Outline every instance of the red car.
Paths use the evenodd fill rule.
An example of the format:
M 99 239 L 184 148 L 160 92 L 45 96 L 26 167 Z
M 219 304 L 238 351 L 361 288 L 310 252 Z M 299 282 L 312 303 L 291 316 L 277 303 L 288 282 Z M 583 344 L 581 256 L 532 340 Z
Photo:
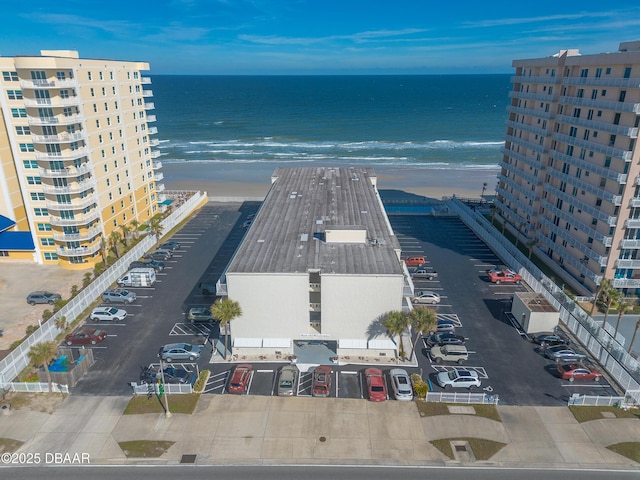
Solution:
M 240 364 L 235 367 L 227 388 L 230 393 L 242 394 L 246 390 L 252 375 L 253 367 L 248 364 Z
M 565 364 L 558 364 L 557 369 L 558 373 L 561 378 L 572 382 L 576 380 L 590 380 L 598 382 L 602 378 L 602 374 L 596 369 L 590 365 L 583 363 L 569 363 Z
M 331 390 L 331 385 L 332 369 L 328 366 L 321 366 L 316 367 L 313 373 L 312 388 L 312 395 L 315 397 L 329 397 Z
M 504 283 L 514 283 L 519 284 L 522 280 L 522 276 L 512 270 L 508 269 L 493 269 L 487 271 L 490 281 L 497 284 Z
M 411 256 L 413 257 L 409 257 L 404 260 L 406 265 L 410 267 L 419 267 L 425 264 L 425 257 L 423 256 Z
M 67 335 L 64 340 L 67 345 L 84 345 L 88 344 L 95 345 L 100 342 L 104 341 L 107 335 L 105 330 L 95 329 L 87 328 L 89 329 L 83 329 L 73 333 Z
M 384 377 L 382 371 L 376 368 L 369 368 L 365 371 L 365 375 L 368 391 L 370 401 L 377 402 L 386 401 L 387 395 Z

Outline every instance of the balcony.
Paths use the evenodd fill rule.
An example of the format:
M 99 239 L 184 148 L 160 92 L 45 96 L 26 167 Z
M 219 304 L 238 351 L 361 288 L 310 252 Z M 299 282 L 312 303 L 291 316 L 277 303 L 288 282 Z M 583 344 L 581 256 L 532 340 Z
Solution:
M 321 303 L 310 303 L 309 306 L 309 311 L 312 312 L 321 312 Z
M 544 147 L 544 145 L 531 141 L 513 136 L 514 135 L 505 135 L 505 140 L 510 143 L 522 146 L 522 147 L 527 148 L 539 153 L 544 154 L 548 153 L 548 149 Z
M 149 97 L 153 97 L 153 91 L 151 90 L 143 90 L 142 92 L 142 96 L 146 98 Z
M 606 178 L 614 181 L 619 184 L 626 184 L 627 180 L 627 174 L 617 172 L 609 168 L 599 166 L 582 159 L 557 152 L 558 151 L 550 151 L 550 157 L 565 162 L 589 172 L 594 173 Z
M 632 207 L 640 207 L 640 198 L 636 197 L 635 197 L 631 199 L 630 202 L 629 206 Z
M 145 102 L 144 105 L 144 109 L 147 110 L 151 110 L 155 109 L 155 106 L 153 102 Z
M 633 138 L 637 138 L 638 134 L 638 128 L 625 126 L 621 125 L 617 125 L 610 123 L 599 122 L 582 118 L 578 118 L 564 115 L 560 115 L 556 117 L 557 121 L 571 125 L 583 127 L 595 130 Z
M 620 243 L 620 247 L 624 249 L 640 249 L 640 240 L 630 239 L 623 239 Z
M 566 134 L 554 133 L 553 138 L 558 141 L 590 150 L 603 154 L 603 155 L 621 159 L 625 161 L 631 161 L 632 157 L 632 151 L 627 151 L 597 143 L 593 141 L 580 139 Z
M 627 220 L 626 219 L 625 226 L 628 228 L 640 228 L 640 219 L 631 219 L 631 218 Z
M 74 133 L 69 133 L 65 132 L 55 135 L 40 135 L 32 134 L 32 138 L 35 143 L 70 143 L 75 141 L 86 140 L 87 136 L 86 131 L 82 130 Z
M 623 287 L 632 288 L 636 288 L 640 287 L 640 279 L 614 278 L 616 279 L 613 279 L 612 283 L 615 288 L 625 288 Z
M 83 246 L 75 248 L 70 248 L 58 246 L 56 249 L 57 254 L 60 256 L 85 256 L 92 255 L 100 250 L 101 247 L 99 242 L 97 242 L 88 246 Z
M 163 154 L 160 151 L 156 150 L 152 150 L 151 153 L 151 158 L 155 158 L 154 159 L 159 157 Z
M 89 189 L 96 187 L 96 182 L 95 178 L 91 177 L 80 182 L 75 182 L 69 185 L 62 186 L 46 185 L 42 185 L 43 192 L 46 194 L 57 194 L 76 193 L 80 193 Z
M 514 129 L 521 130 L 540 136 L 544 137 L 548 135 L 549 131 L 532 125 L 511 121 L 506 121 L 506 125 Z
M 560 83 L 561 78 L 556 76 L 512 76 L 510 80 L 511 83 L 526 83 L 549 84 L 553 84 Z
M 67 125 L 78 124 L 82 123 L 86 120 L 84 115 L 75 114 L 77 115 L 71 115 L 65 116 L 63 115 L 51 117 L 41 117 L 29 116 L 28 121 L 29 126 L 50 126 Z
M 618 78 L 596 77 L 565 77 L 562 81 L 562 85 L 576 85 L 599 86 L 619 87 L 626 88 L 640 88 L 640 78 Z
M 152 168 L 155 170 L 161 169 L 162 167 L 162 163 L 159 161 L 154 161 L 152 164 Z
M 71 96 L 66 98 L 59 97 L 47 98 L 41 98 L 31 99 L 25 98 L 24 101 L 26 107 L 59 107 L 78 106 L 82 103 L 79 96 Z
M 157 120 L 156 115 L 147 115 L 146 118 L 147 123 L 149 123 L 156 122 Z M 153 133 L 157 133 L 157 131 Z
M 166 190 L 165 189 L 165 185 L 161 183 L 157 184 L 156 185 L 156 191 L 159 192 Z
M 511 98 L 523 99 L 530 100 L 546 102 L 556 102 L 559 96 L 555 95 L 550 95 L 547 93 L 534 93 L 511 90 L 508 95 Z
M 162 180 L 164 177 L 163 173 L 161 172 L 155 172 L 153 176 L 154 181 L 158 182 Z
M 545 170 L 545 166 L 542 162 L 532 158 L 527 157 L 521 153 L 511 150 L 510 150 L 505 147 L 501 147 L 500 152 L 509 157 L 524 163 L 540 171 Z M 508 163 L 503 167 L 507 168 Z
M 91 153 L 88 147 L 82 147 L 74 150 L 65 151 L 65 154 L 56 155 L 48 153 L 36 152 L 36 159 L 42 161 L 69 161 L 76 160 L 80 158 L 85 157 Z
M 141 77 L 140 82 L 142 84 L 151 84 L 151 78 L 149 77 Z
M 46 207 L 50 210 L 81 210 L 96 204 L 97 200 L 93 194 L 85 198 L 75 201 L 68 203 L 64 203 L 46 200 L 45 204 L 46 202 Z
M 149 145 L 152 147 L 156 147 L 156 146 L 160 145 L 160 140 L 154 138 L 149 141 Z
M 20 86 L 24 89 L 39 89 L 62 88 L 69 88 L 78 87 L 78 83 L 76 79 L 69 79 L 61 80 L 55 79 L 45 80 L 20 80 Z
M 86 225 L 100 218 L 99 210 L 95 209 L 90 212 L 86 214 L 82 215 L 75 215 L 74 218 L 65 218 L 65 219 L 58 217 L 50 216 L 50 223 L 55 226 L 81 226 Z
M 594 100 L 582 97 L 568 97 L 564 96 L 560 98 L 561 103 L 578 106 L 583 106 L 598 109 L 612 110 L 618 112 L 631 112 L 636 114 L 640 113 L 640 103 L 633 103 L 599 100 Z
M 54 240 L 59 241 L 65 242 L 72 241 L 89 241 L 98 235 L 102 233 L 102 226 L 96 226 L 84 232 L 72 233 L 54 232 L 53 235 Z
M 92 172 L 92 168 L 90 162 L 86 162 L 77 167 L 69 167 L 59 170 L 55 170 L 40 168 L 39 173 L 42 178 L 71 178 L 75 177 Z
M 617 259 L 616 262 L 616 267 L 619 268 L 624 268 L 629 269 L 627 268 L 636 269 L 640 269 L 640 259 Z
M 615 226 L 617 222 L 617 216 L 611 216 L 599 209 L 589 205 L 579 200 L 575 197 L 554 187 L 548 183 L 543 186 L 543 190 L 565 201 L 579 209 L 606 223 L 608 226 Z
M 554 117 L 554 114 L 551 112 L 546 112 L 542 110 L 531 108 L 525 108 L 514 106 L 508 106 L 507 109 L 508 112 L 518 114 L 540 118 L 545 119 L 550 119 Z

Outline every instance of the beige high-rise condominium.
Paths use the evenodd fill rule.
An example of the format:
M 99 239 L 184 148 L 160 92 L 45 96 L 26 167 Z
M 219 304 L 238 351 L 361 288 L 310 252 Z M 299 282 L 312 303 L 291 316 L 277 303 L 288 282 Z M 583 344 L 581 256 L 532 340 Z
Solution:
M 155 108 L 151 102 L 150 79 L 140 74 L 149 69 L 148 63 L 80 58 L 76 51 L 42 51 L 40 56 L 0 57 L 0 104 L 3 120 L 0 124 L 0 261 L 26 260 L 74 269 L 91 268 L 102 259 L 103 245 L 117 244 L 117 236 L 124 237 L 126 229 L 149 220 L 157 213 L 162 191 L 159 152 L 153 149 L 159 142 L 151 137 L 158 131 L 150 126 L 156 117 L 147 113 Z
M 621 43 L 617 52 L 581 56 L 577 50 L 564 50 L 550 57 L 514 61 L 515 72 L 507 125 L 507 132 L 499 180 L 497 208 L 513 232 L 575 287 L 594 292 L 603 278 L 611 280 L 614 286 L 631 294 L 640 293 L 640 150 L 637 145 L 640 108 L 640 41 Z

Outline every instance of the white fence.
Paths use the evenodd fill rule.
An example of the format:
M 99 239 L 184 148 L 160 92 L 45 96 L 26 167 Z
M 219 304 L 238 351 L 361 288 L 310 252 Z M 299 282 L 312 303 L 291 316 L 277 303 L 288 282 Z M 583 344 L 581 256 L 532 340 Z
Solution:
M 428 392 L 425 399 L 426 402 L 456 403 L 469 404 L 492 404 L 497 405 L 499 400 L 498 395 L 493 395 L 481 393 L 461 392 Z
M 90 306 L 121 276 L 127 271 L 130 263 L 136 260 L 156 244 L 157 240 L 155 236 L 147 235 L 128 252 L 112 265 L 88 286 L 56 313 L 6 357 L 0 363 L 0 385 L 4 385 L 17 376 L 29 363 L 28 352 L 33 345 L 43 342 L 53 340 L 62 332 L 55 324 L 56 320 L 64 316 L 70 323 Z M 191 192 L 192 196 L 170 215 L 161 222 L 164 232 L 168 232 L 193 212 L 198 205 L 206 199 L 206 193 L 196 192 Z
M 23 392 L 38 393 L 49 392 L 49 384 L 40 382 L 11 382 L 4 385 L 4 390 L 8 392 Z M 57 393 L 69 393 L 69 389 L 68 385 L 53 383 L 52 384 L 52 392 Z
M 570 397 L 568 403 L 569 406 L 613 406 L 620 407 L 625 404 L 625 396 L 595 396 L 574 394 Z
M 193 393 L 192 385 L 188 384 L 171 384 L 165 383 L 164 385 L 165 393 L 169 395 L 176 394 L 189 394 Z M 159 383 L 152 383 L 150 384 L 145 384 L 137 385 L 133 386 L 133 391 L 134 395 L 159 395 Z
M 573 334 L 619 384 L 626 390 L 640 390 L 640 363 L 628 354 L 620 344 L 612 338 L 611 333 L 605 330 L 571 299 L 510 242 L 496 230 L 494 226 L 483 216 L 471 210 L 458 200 L 454 198 L 445 200 L 449 210 L 453 212 L 508 265 L 519 272 L 525 281 L 535 292 L 540 293 L 559 311 L 560 319 Z

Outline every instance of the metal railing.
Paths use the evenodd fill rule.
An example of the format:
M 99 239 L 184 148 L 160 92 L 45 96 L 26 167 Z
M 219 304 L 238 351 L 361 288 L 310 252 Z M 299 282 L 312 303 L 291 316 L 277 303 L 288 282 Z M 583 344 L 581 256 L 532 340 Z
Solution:
M 176 384 L 164 383 L 164 390 L 167 395 L 178 394 L 189 394 L 193 393 L 192 385 L 188 384 Z M 144 384 L 132 386 L 134 395 L 160 395 L 158 382 L 152 384 Z
M 425 400 L 427 402 L 454 403 L 473 404 L 492 404 L 497 405 L 499 401 L 499 395 L 494 395 L 482 393 L 460 392 L 427 392 Z
M 123 274 L 128 270 L 129 264 L 139 258 L 158 242 L 154 235 L 147 235 L 128 252 L 106 270 L 88 286 L 81 291 L 31 335 L 26 338 L 21 344 L 0 361 L 0 386 L 5 385 L 29 365 L 28 353 L 31 347 L 38 343 L 54 340 L 62 332 L 56 325 L 56 321 L 64 316 L 70 323 L 86 310 Z M 190 192 L 191 196 L 181 206 L 177 208 L 166 218 L 161 223 L 164 232 L 168 232 L 182 221 L 207 199 L 206 193 L 198 192 Z
M 5 390 L 12 392 L 46 393 L 49 393 L 49 384 L 40 382 L 10 382 L 4 385 Z M 52 392 L 69 393 L 69 389 L 68 385 L 52 382 Z

